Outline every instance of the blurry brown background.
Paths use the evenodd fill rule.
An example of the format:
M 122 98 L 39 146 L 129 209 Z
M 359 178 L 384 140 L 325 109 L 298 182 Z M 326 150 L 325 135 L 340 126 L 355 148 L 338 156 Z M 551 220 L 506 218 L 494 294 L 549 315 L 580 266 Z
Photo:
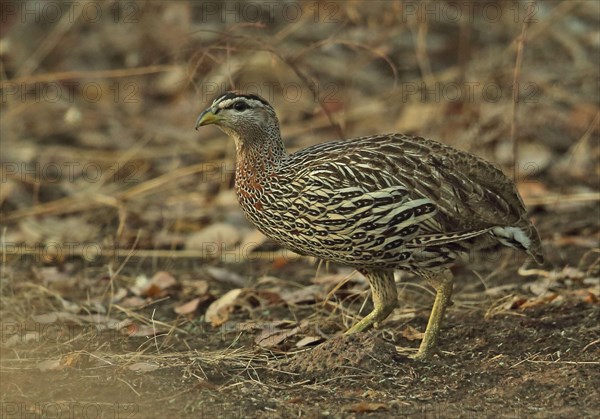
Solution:
M 168 361 L 159 357 L 143 361 L 163 366 L 166 363 L 177 369 L 161 373 L 167 389 L 143 391 L 141 383 L 123 376 L 130 388 L 113 394 L 84 379 L 82 400 L 115 400 L 125 391 L 140 413 L 140 405 L 151 406 L 157 393 L 171 391 L 169 376 L 193 367 L 195 355 L 184 351 L 200 346 L 182 342 L 175 335 L 197 336 L 209 306 L 232 289 L 258 289 L 267 283 L 269 292 L 229 302 L 235 320 L 304 319 L 317 309 L 326 311 L 319 303 L 348 274 L 344 268 L 332 268 L 330 282 L 311 282 L 317 269 L 311 260 L 297 261 L 258 234 L 243 218 L 232 191 L 234 156 L 232 142 L 214 127 L 193 131 L 196 116 L 224 90 L 259 93 L 277 108 L 283 135 L 290 152 L 326 140 L 389 132 L 420 134 L 488 158 L 514 178 L 541 234 L 548 263 L 525 277 L 516 276 L 521 259 L 514 255 L 465 263 L 459 276 L 477 303 L 457 323 L 475 321 L 491 308 L 518 311 L 525 302 L 536 309 L 559 297 L 580 317 L 573 324 L 598 313 L 599 63 L 600 59 L 599 1 L 415 2 L 415 1 L 336 2 L 3 1 L 0 5 L 2 317 L 10 332 L 3 335 L 3 374 L 22 387 L 38 373 L 41 361 L 47 370 L 64 375 L 61 386 L 68 390 L 88 360 L 64 361 L 83 349 L 97 354 L 103 341 L 51 344 L 39 336 L 8 341 L 31 316 L 64 313 L 50 319 L 33 318 L 35 324 L 89 324 L 100 320 L 73 316 L 101 315 L 145 331 L 120 335 L 123 325 L 107 327 L 126 340 L 156 334 L 151 327 L 154 308 L 159 314 L 172 351 Z M 349 400 L 328 400 L 323 409 L 341 411 L 398 413 L 398 405 L 417 409 L 405 396 L 382 390 L 364 403 L 347 388 Z M 123 351 L 110 346 L 101 356 L 123 369 L 141 360 L 131 357 L 141 341 L 128 341 Z M 46 388 L 18 392 L 3 388 L 5 407 L 18 400 L 27 402 L 54 400 Z M 586 388 L 594 389 L 597 372 L 583 386 L 576 403 L 556 406 L 571 413 L 592 409 Z M 598 328 L 571 331 L 574 337 L 591 333 L 580 344 L 586 356 L 598 349 Z M 296 332 L 263 346 L 285 351 L 312 333 Z M 428 295 L 418 288 L 405 290 L 409 310 L 426 309 Z M 213 355 L 232 342 L 236 335 L 204 337 Z M 465 395 L 466 388 L 430 400 L 451 404 Z M 264 353 L 248 349 L 256 337 L 250 332 L 250 344 L 239 346 L 261 366 Z M 256 405 L 263 412 L 288 412 L 276 403 Z M 290 286 L 313 290 L 308 294 L 283 297 Z M 247 364 L 247 359 L 231 357 L 233 364 L 218 365 L 226 370 Z M 175 398 L 174 411 L 181 413 L 192 403 Z M 350 296 L 355 286 L 364 300 L 364 283 L 358 280 L 346 291 Z M 312 302 L 301 314 L 281 310 Z M 529 351 L 543 357 L 556 352 L 539 348 Z M 252 383 L 240 379 L 238 387 L 255 391 Z M 298 400 L 298 409 L 306 414 L 316 413 Z M 35 342 L 39 357 L 26 363 Z M 525 281 L 534 281 L 538 288 L 520 288 Z M 268 393 L 279 377 L 260 388 Z M 484 294 L 492 286 L 506 294 Z M 534 389 L 536 404 L 548 406 Z M 497 400 L 519 397 L 495 393 Z M 220 380 L 206 388 L 224 388 Z M 429 386 L 415 388 L 429 395 Z M 173 394 L 183 394 L 174 383 Z

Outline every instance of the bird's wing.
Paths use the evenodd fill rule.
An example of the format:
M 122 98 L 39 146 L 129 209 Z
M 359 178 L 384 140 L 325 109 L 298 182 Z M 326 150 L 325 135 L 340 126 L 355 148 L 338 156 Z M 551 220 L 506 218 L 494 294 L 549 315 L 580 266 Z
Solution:
M 529 249 L 539 245 L 539 239 L 526 215 L 524 206 L 513 183 L 496 167 L 473 155 L 459 151 L 434 141 L 400 135 L 388 135 L 320 144 L 291 155 L 290 170 L 287 186 L 294 189 L 294 204 L 305 209 L 306 221 L 298 220 L 303 225 L 313 225 L 323 229 L 320 234 L 338 232 L 340 246 L 346 246 L 345 234 L 350 232 L 371 239 L 370 230 L 385 249 L 396 237 L 398 246 L 437 246 L 469 239 L 488 233 L 499 238 L 500 233 L 522 243 L 522 248 Z
M 337 187 L 359 187 L 370 193 L 390 187 L 397 187 L 405 190 L 411 199 L 428 199 L 436 205 L 437 211 L 436 219 L 440 226 L 439 233 L 448 232 L 474 231 L 497 226 L 509 226 L 517 224 L 526 210 L 513 184 L 498 168 L 476 156 L 452 148 L 431 140 L 397 134 L 318 144 L 291 156 L 306 168 L 296 173 L 301 177 L 323 173 L 324 181 L 329 176 L 333 185 Z

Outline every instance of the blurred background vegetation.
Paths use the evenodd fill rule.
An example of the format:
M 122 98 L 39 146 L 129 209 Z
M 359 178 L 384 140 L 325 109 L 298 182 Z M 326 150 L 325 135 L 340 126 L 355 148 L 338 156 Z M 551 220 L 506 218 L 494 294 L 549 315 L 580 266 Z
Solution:
M 529 204 L 560 204 L 559 194 L 586 201 L 597 191 L 599 58 L 598 3 L 593 1 L 493 2 L 320 2 L 47 2 L 3 2 L 0 51 L 2 84 L 2 191 L 0 199 L 6 243 L 97 242 L 104 248 L 129 248 L 135 240 L 139 249 L 185 249 L 187 235 L 217 221 L 245 228 L 230 192 L 233 163 L 232 145 L 218 130 L 193 131 L 194 118 L 218 93 L 232 89 L 261 94 L 277 108 L 290 151 L 330 139 L 396 131 L 427 136 L 476 153 L 500 164 L 510 174 L 513 170 L 515 140 L 518 144 L 516 177 Z M 515 79 L 519 88 L 513 98 Z

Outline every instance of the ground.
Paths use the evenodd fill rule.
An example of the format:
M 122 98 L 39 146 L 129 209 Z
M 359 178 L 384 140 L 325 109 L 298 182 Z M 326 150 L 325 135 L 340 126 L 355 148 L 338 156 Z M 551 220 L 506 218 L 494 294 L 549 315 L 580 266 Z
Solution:
M 0 417 L 256 417 L 261 418 L 450 417 L 600 417 L 600 307 L 599 118 L 600 2 L 588 1 L 520 3 L 482 3 L 468 11 L 451 2 L 429 2 L 429 14 L 416 2 L 288 2 L 285 10 L 258 2 L 229 3 L 229 10 L 210 2 L 130 2 L 97 3 L 98 19 L 84 3 L 15 2 L 2 9 L 0 56 L 2 62 L 0 232 L 2 247 L 0 294 Z M 431 137 L 493 161 L 514 179 L 540 235 L 546 261 L 538 266 L 516 251 L 504 249 L 466 255 L 452 268 L 456 279 L 453 300 L 442 327 L 438 354 L 425 363 L 411 359 L 421 339 L 433 301 L 433 288 L 409 272 L 398 272 L 399 307 L 374 331 L 349 337 L 341 334 L 371 310 L 369 287 L 353 269 L 291 254 L 259 234 L 242 216 L 232 190 L 234 157 L 232 142 L 216 130 L 193 131 L 195 118 L 218 92 L 233 88 L 261 94 L 277 108 L 286 145 L 293 151 L 329 139 L 398 131 Z

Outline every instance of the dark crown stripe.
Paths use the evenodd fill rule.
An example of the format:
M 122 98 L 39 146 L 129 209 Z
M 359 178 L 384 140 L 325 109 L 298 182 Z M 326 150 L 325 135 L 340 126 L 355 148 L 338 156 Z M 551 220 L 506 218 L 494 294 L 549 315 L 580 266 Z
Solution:
M 245 94 L 235 91 L 229 91 L 216 98 L 213 103 L 217 104 L 218 103 L 227 100 L 237 98 L 243 98 L 256 100 L 267 106 L 272 107 L 266 100 L 261 97 L 257 95 L 251 94 Z

